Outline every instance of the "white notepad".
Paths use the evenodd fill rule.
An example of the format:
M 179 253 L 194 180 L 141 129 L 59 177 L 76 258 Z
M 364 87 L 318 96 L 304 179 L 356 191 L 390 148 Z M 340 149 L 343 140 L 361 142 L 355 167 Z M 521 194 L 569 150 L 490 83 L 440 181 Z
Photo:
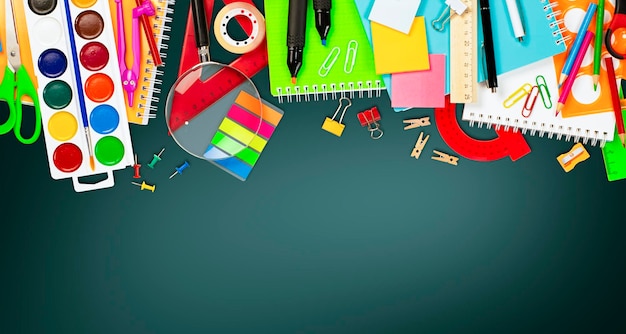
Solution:
M 615 123 L 613 112 L 607 112 L 575 117 L 564 118 L 560 115 L 555 117 L 556 106 L 559 95 L 557 87 L 557 81 L 554 63 L 552 57 L 537 62 L 498 76 L 499 85 L 496 93 L 492 93 L 490 89 L 481 84 L 478 89 L 478 102 L 465 105 L 462 117 L 463 120 L 470 121 L 471 126 L 484 124 L 508 127 L 521 130 L 525 134 L 542 136 L 546 135 L 550 138 L 589 142 L 593 145 L 603 146 L 605 142 L 613 140 Z M 536 86 L 536 79 L 537 75 L 542 75 L 545 79 L 550 95 L 551 108 L 545 108 L 541 96 L 537 98 L 534 108 L 528 118 L 521 115 L 526 96 L 509 108 L 505 108 L 502 103 L 513 93 L 526 83 Z

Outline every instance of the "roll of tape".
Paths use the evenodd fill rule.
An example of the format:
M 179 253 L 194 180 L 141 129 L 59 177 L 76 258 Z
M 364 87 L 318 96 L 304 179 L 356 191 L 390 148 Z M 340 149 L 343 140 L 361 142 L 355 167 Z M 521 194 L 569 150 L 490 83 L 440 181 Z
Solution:
M 264 18 L 260 11 L 254 6 L 248 3 L 240 2 L 235 2 L 226 5 L 220 10 L 215 19 L 214 24 L 214 33 L 217 41 L 224 49 L 232 53 L 239 54 L 243 54 L 252 51 L 262 43 L 265 36 L 265 25 Z M 229 35 L 227 29 L 229 21 L 239 16 L 244 16 L 250 20 L 252 27 L 252 32 L 245 40 L 236 40 Z

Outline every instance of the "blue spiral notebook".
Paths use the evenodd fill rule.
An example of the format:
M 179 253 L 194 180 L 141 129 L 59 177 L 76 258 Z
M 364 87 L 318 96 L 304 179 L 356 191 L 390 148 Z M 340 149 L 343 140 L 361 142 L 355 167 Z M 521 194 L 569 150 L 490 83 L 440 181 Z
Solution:
M 566 45 L 560 30 L 563 21 L 556 19 L 552 9 L 554 4 L 547 0 L 517 0 L 525 32 L 523 42 L 519 42 L 515 36 L 509 18 L 506 2 L 501 0 L 495 1 L 491 0 L 490 5 L 492 31 L 494 42 L 497 74 L 502 74 L 566 51 Z M 484 61 L 479 61 L 478 78 L 479 83 L 486 80 L 486 71 L 484 67 Z M 478 14 L 478 46 L 482 45 L 483 38 L 481 18 Z M 483 54 L 479 48 L 479 56 Z

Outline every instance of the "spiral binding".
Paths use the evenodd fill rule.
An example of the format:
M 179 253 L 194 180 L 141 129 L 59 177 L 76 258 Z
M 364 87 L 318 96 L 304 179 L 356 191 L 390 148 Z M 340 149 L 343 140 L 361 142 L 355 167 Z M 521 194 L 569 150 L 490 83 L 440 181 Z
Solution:
M 335 100 L 344 97 L 355 98 L 355 93 L 358 93 L 358 98 L 363 98 L 366 93 L 368 98 L 376 97 L 380 97 L 381 92 L 384 88 L 380 79 L 373 81 L 364 81 L 341 83 L 337 83 L 314 85 L 295 86 L 291 87 L 276 87 L 276 96 L 278 99 L 279 103 L 288 102 L 300 102 L 303 100 L 307 102 L 311 101 L 312 96 L 314 101 L 319 101 L 320 97 L 324 100 Z
M 143 119 L 146 125 L 149 119 L 155 118 L 160 98 L 159 97 L 161 92 L 162 78 L 164 71 L 155 66 L 151 58 L 147 60 L 148 67 L 144 71 L 143 81 L 142 81 L 139 106 L 144 112 L 137 115 Z M 165 61 L 167 57 L 168 43 L 170 37 L 172 18 L 174 11 L 175 0 L 156 0 L 157 4 L 156 13 L 153 26 L 155 39 L 158 47 L 160 55 L 163 60 L 163 66 L 165 66 Z
M 566 30 L 562 16 L 562 10 L 554 8 L 558 6 L 558 3 L 547 0 L 540 0 L 544 4 L 543 9 L 546 14 L 546 19 L 550 21 L 549 26 L 553 31 L 552 34 L 555 39 L 555 43 L 558 45 L 562 43 L 565 43 L 572 38 L 569 36 L 564 37 L 564 33 Z
M 608 139 L 609 133 L 586 129 L 561 126 L 540 122 L 526 120 L 522 120 L 512 117 L 507 117 L 487 115 L 471 112 L 468 117 L 470 126 L 480 128 L 484 125 L 488 128 L 494 127 L 497 131 L 502 128 L 506 131 L 511 129 L 515 132 L 520 131 L 524 135 L 528 133 L 532 136 L 546 137 L 550 139 L 556 138 L 558 140 L 578 142 L 582 140 L 583 144 L 589 144 L 593 146 L 599 145 L 602 148 Z

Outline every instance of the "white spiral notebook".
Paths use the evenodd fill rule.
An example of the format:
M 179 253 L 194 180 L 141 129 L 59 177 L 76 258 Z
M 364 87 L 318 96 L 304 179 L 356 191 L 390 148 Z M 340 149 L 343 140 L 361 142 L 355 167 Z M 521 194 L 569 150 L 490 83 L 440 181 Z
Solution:
M 613 112 L 606 112 L 582 116 L 563 118 L 562 115 L 555 116 L 557 103 L 559 95 L 555 67 L 552 56 L 551 57 L 498 76 L 499 85 L 496 93 L 492 93 L 490 89 L 481 84 L 478 88 L 478 103 L 465 104 L 462 117 L 464 121 L 469 121 L 471 126 L 494 125 L 518 129 L 525 134 L 543 136 L 550 138 L 578 141 L 603 146 L 605 142 L 613 140 L 615 123 Z M 545 78 L 545 83 L 550 95 L 546 100 L 546 104 L 539 95 L 531 112 L 524 112 L 528 117 L 522 116 L 522 110 L 526 101 L 527 94 L 507 108 L 502 104 L 516 91 L 525 84 L 536 86 L 539 74 Z M 587 94 L 593 94 L 593 89 L 575 85 L 571 93 L 581 97 Z

